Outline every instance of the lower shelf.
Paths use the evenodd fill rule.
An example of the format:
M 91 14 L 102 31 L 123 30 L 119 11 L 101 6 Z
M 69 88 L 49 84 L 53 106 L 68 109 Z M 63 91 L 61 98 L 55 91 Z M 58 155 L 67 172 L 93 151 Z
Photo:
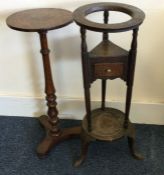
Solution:
M 120 138 L 124 136 L 128 135 L 128 133 L 134 130 L 132 123 L 129 122 L 128 128 L 126 129 L 123 127 L 124 123 L 125 116 L 123 112 L 119 110 L 112 108 L 106 108 L 103 110 L 100 108 L 98 109 L 93 110 L 91 114 L 92 130 L 91 132 L 88 132 L 87 126 L 88 126 L 86 117 L 84 117 L 84 119 L 82 122 L 82 127 L 83 129 L 87 134 L 88 135 L 96 139 L 101 140 L 108 141 L 112 141 Z

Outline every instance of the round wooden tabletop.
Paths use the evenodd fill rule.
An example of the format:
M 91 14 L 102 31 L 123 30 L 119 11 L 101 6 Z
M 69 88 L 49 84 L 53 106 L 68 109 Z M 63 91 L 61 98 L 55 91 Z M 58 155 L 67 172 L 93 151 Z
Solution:
M 31 9 L 18 12 L 15 13 L 9 16 L 6 21 L 7 25 L 11 28 L 15 30 L 23 31 L 28 32 L 33 32 L 46 31 L 55 29 L 63 27 L 67 25 L 73 21 L 72 18 L 72 12 L 69 11 L 64 9 L 50 8 L 40 8 L 36 9 Z
M 100 32 L 105 32 L 103 31 L 110 32 L 118 32 L 131 30 L 139 26 L 143 21 L 145 17 L 145 15 L 143 11 L 136 7 L 126 4 L 118 3 L 105 2 L 101 3 L 95 3 L 82 6 L 75 10 L 73 14 L 73 17 L 76 23 L 81 26 L 86 28 L 87 29 Z M 103 24 L 94 22 L 87 19 L 86 20 L 86 16 L 90 14 L 99 11 L 113 11 L 125 13 L 131 17 L 131 19 L 125 22 L 120 23 L 108 24 Z

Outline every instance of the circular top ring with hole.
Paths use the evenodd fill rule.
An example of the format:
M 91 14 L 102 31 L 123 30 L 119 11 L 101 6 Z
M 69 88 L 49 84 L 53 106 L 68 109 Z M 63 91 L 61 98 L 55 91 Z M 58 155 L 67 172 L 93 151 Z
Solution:
M 118 32 L 122 32 L 132 30 L 138 27 L 143 21 L 145 17 L 145 13 L 141 10 L 138 8 L 127 4 L 117 3 L 104 2 L 102 3 L 95 3 L 82 6 L 76 9 L 73 14 L 74 19 L 76 23 L 82 27 L 86 28 L 86 29 L 98 32 L 109 32 L 113 33 Z M 90 14 L 99 11 L 114 11 L 126 13 L 127 15 L 131 16 L 131 19 L 125 22 L 112 24 L 103 24 L 94 22 L 87 19 L 86 20 L 86 16 Z

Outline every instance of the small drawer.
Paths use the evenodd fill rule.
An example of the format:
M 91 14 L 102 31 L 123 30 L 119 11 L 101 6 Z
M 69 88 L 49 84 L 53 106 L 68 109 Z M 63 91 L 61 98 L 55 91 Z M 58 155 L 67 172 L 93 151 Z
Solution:
M 101 78 L 105 77 L 107 78 L 110 77 L 108 78 L 113 77 L 121 77 L 123 74 L 123 70 L 124 64 L 122 63 L 98 63 L 93 66 L 95 66 L 94 69 L 94 74 L 95 78 L 99 78 L 103 77 Z

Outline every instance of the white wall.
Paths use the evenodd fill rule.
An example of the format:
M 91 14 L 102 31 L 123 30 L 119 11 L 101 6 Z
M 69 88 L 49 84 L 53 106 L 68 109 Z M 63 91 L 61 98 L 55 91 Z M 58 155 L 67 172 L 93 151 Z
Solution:
M 42 63 L 41 56 L 39 52 L 40 48 L 38 33 L 25 33 L 12 30 L 6 26 L 5 19 L 14 12 L 21 10 L 32 8 L 46 7 L 65 8 L 72 11 L 82 5 L 95 2 L 100 2 L 102 1 L 84 0 L 54 0 L 7 0 L 3 1 L 1 0 L 0 3 L 0 107 L 0 115 L 36 116 L 36 108 L 40 106 L 41 102 L 38 103 L 36 99 L 44 99 L 44 84 Z M 140 105 L 140 112 L 136 112 L 136 108 L 132 108 L 131 117 L 133 121 L 139 122 L 164 124 L 164 113 L 163 109 L 164 95 L 164 32 L 164 22 L 163 18 L 164 14 L 164 1 L 160 0 L 156 1 L 152 0 L 142 1 L 144 0 L 115 0 L 115 2 L 127 3 L 138 7 L 145 11 L 146 15 L 146 19 L 140 29 L 139 36 L 139 42 L 133 97 L 133 103 Z M 61 101 L 59 106 L 61 114 L 72 114 L 79 119 L 85 113 L 83 104 L 83 91 L 80 56 L 80 43 L 79 28 L 74 23 L 66 27 L 58 30 L 48 32 L 49 46 L 51 50 L 51 58 L 52 70 L 58 98 Z M 119 108 L 119 102 L 123 104 L 125 95 L 125 85 L 121 80 L 117 79 L 108 83 L 110 87 L 107 97 L 107 101 L 114 101 Z M 131 37 L 131 32 L 115 34 L 110 35 L 111 40 L 125 48 L 128 49 Z M 101 39 L 101 34 L 88 32 L 89 49 L 91 48 Z M 92 101 L 99 101 L 100 97 L 100 82 L 98 81 L 93 84 L 92 95 Z M 75 109 L 73 104 L 68 107 L 71 102 L 71 98 L 74 101 L 80 101 L 80 105 Z M 115 20 L 121 21 L 120 15 L 114 16 Z M 143 109 L 143 105 L 148 105 L 148 107 Z M 65 100 L 67 103 L 61 102 Z M 81 111 L 80 115 L 77 111 Z M 44 104 L 42 109 L 45 109 Z

